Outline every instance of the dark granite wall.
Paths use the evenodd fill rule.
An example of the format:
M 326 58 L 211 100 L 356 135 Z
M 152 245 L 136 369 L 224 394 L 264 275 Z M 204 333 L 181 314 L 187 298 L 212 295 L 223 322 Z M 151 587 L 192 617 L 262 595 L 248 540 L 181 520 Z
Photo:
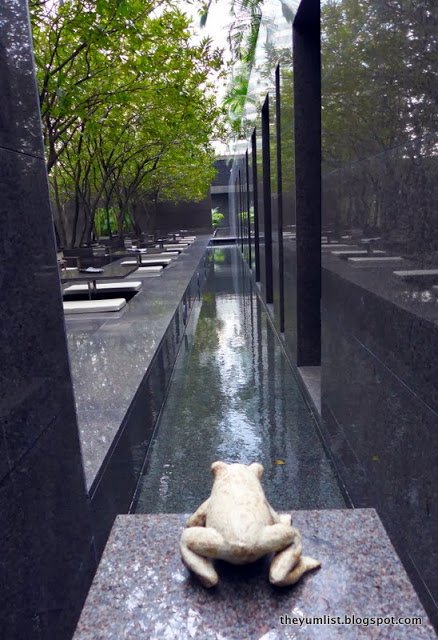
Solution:
M 438 623 L 438 555 L 436 549 L 438 526 L 438 373 L 438 252 L 436 100 L 438 96 L 436 3 L 392 0 L 342 0 L 321 5 L 321 57 L 318 1 L 301 0 L 292 26 L 273 1 L 265 3 L 259 44 L 249 86 L 249 101 L 245 112 L 248 149 L 257 157 L 260 240 L 260 294 L 266 299 L 267 200 L 263 191 L 263 155 L 266 163 L 266 140 L 261 137 L 262 109 L 268 94 L 273 260 L 273 307 L 269 309 L 276 327 L 281 330 L 281 239 L 283 246 L 284 286 L 284 344 L 296 366 L 322 365 L 322 405 L 321 430 L 353 506 L 375 506 L 433 620 Z M 411 278 L 393 273 L 407 270 L 424 270 Z M 335 251 L 350 250 L 352 260 L 336 255 Z M 289 31 L 293 46 L 281 37 Z M 241 146 L 234 166 L 240 163 Z
M 229 185 L 230 171 L 232 159 L 226 156 L 224 157 L 218 157 L 215 161 L 214 165 L 217 173 L 211 184 L 211 205 L 213 209 L 217 208 L 220 213 L 224 215 L 224 218 L 218 227 L 225 230 L 229 233 L 230 231 L 229 204 Z
M 51 217 L 26 2 L 3 1 L 0 5 L 0 236 L 1 240 L 0 275 L 1 296 L 0 315 L 1 366 L 0 429 L 0 583 L 1 637 L 13 640 L 53 639 L 70 637 L 95 565 L 88 500 L 86 495 L 67 351 L 53 228 Z
M 164 232 L 179 231 L 181 228 L 205 233 L 211 231 L 211 215 L 212 203 L 210 193 L 207 198 L 199 202 L 181 202 L 177 203 L 171 202 L 158 202 L 157 209 L 155 227 L 159 230 Z
M 219 213 L 224 214 L 224 218 L 220 224 L 220 228 L 230 228 L 229 209 L 229 204 L 228 183 L 227 186 L 226 191 L 220 193 L 212 192 L 211 195 L 211 203 L 212 209 L 218 209 Z
M 383 0 L 343 0 L 322 8 L 322 143 L 323 149 L 322 232 L 341 244 L 352 243 L 355 250 L 365 249 L 371 240 L 388 260 L 369 259 L 361 263 L 337 257 L 328 246 L 323 250 L 322 319 L 322 402 L 323 422 L 331 449 L 354 504 L 376 507 L 432 617 L 438 621 L 438 555 L 437 551 L 438 513 L 438 420 L 436 356 L 438 352 L 438 310 L 436 290 L 438 272 L 412 280 L 397 277 L 393 271 L 438 268 L 436 153 L 437 42 L 436 4 L 431 0 L 420 3 Z

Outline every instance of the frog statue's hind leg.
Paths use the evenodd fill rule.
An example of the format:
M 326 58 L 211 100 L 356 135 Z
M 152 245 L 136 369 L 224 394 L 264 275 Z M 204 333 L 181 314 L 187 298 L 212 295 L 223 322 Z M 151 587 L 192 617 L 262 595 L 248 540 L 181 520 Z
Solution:
M 269 577 L 270 583 L 279 586 L 287 586 L 295 584 L 301 578 L 303 574 L 309 571 L 320 567 L 321 563 L 314 559 L 306 556 L 302 556 L 302 546 L 300 532 L 291 526 L 293 533 L 293 541 L 282 550 L 278 551 L 271 562 Z
M 210 498 L 207 498 L 189 518 L 186 524 L 187 527 L 205 526 L 206 522 L 206 518 L 208 503 L 209 505 Z
M 180 543 L 180 548 L 182 560 L 186 567 L 197 575 L 204 587 L 209 588 L 215 586 L 218 582 L 218 575 L 213 565 L 212 559 L 218 558 L 225 545 L 222 536 L 214 529 L 210 527 L 197 526 L 193 526 L 183 531 Z

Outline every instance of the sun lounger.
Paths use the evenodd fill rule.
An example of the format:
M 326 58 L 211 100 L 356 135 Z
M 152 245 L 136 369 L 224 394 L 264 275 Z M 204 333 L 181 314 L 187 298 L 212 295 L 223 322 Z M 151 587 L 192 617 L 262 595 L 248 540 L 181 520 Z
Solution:
M 141 281 L 125 280 L 120 282 L 96 282 L 96 290 L 108 290 L 113 291 L 122 290 L 139 291 L 142 286 Z M 88 284 L 76 284 L 68 286 L 64 289 L 64 293 L 71 293 L 84 292 L 88 291 Z
M 126 304 L 126 300 L 123 298 L 114 298 L 116 299 L 100 300 L 68 301 L 63 301 L 64 313 L 69 314 L 89 313 L 106 312 L 110 311 L 113 312 L 120 311 Z

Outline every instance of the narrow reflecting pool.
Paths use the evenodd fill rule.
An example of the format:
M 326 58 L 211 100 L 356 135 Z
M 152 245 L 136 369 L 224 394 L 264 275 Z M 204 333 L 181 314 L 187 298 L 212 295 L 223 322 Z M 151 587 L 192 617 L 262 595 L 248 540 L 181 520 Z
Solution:
M 244 270 L 237 246 L 212 249 L 209 273 L 202 299 L 196 303 L 189 321 L 186 338 L 178 356 L 169 391 L 147 458 L 137 498 L 136 512 L 188 512 L 193 510 L 209 495 L 212 479 L 209 466 L 216 460 L 247 463 L 258 461 L 264 465 L 265 473 L 262 481 L 271 504 L 279 510 L 346 507 L 336 479 L 317 434 L 313 420 L 276 336 Z

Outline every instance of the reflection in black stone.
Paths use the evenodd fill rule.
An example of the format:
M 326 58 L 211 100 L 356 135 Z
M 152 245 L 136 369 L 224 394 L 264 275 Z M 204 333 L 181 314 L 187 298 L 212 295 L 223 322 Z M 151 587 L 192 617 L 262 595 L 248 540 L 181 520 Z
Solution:
M 33 57 L 26 2 L 15 2 L 11 0 L 2 0 L 0 15 L 0 146 L 9 149 L 44 158 L 40 117 L 38 106 L 36 81 L 34 76 Z
M 412 258 L 422 267 L 436 263 L 438 247 L 437 180 L 436 100 L 438 95 L 436 72 L 438 64 L 438 32 L 436 28 L 436 4 L 434 0 L 402 2 L 344 0 L 324 5 L 322 11 L 323 47 L 323 98 L 324 226 L 338 236 L 349 235 L 354 238 L 379 237 L 378 246 L 394 254 Z
M 323 245 L 323 325 L 322 388 L 324 424 L 340 470 L 355 505 L 366 504 L 376 506 L 431 616 L 437 624 L 438 563 L 433 532 L 437 527 L 436 452 L 438 448 L 438 396 L 436 362 L 438 339 L 438 297 L 433 285 L 438 285 L 437 141 L 436 116 L 438 49 L 436 1 L 341 0 L 322 4 L 322 141 L 323 161 L 322 198 L 323 236 L 339 242 L 344 250 L 363 251 L 362 259 L 338 259 L 334 246 Z M 394 271 L 414 271 L 430 269 L 426 277 L 398 278 Z

